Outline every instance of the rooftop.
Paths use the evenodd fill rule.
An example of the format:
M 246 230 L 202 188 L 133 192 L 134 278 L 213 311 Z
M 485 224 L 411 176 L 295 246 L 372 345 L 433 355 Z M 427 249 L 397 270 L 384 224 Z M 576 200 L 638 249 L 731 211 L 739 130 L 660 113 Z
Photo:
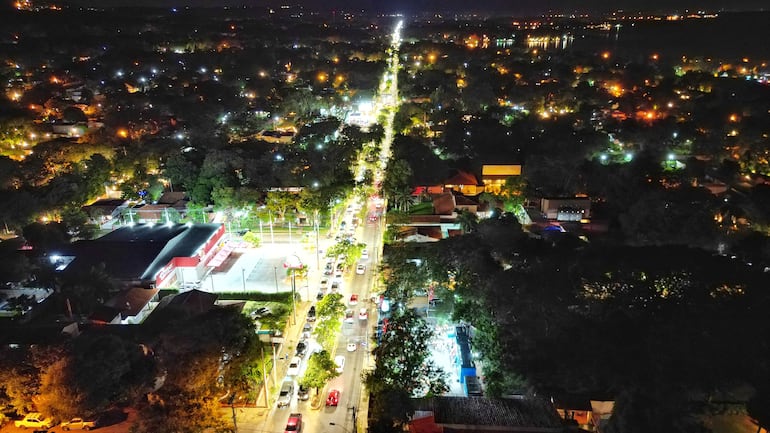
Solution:
M 511 430 L 524 431 L 535 428 L 539 431 L 561 431 L 561 424 L 560 419 L 553 406 L 547 401 L 535 398 L 525 398 L 495 399 L 483 397 L 435 397 L 416 400 L 415 410 L 432 412 L 436 423 L 448 427 L 474 426 L 495 427 L 505 427 Z M 506 431 L 503 428 L 494 430 Z

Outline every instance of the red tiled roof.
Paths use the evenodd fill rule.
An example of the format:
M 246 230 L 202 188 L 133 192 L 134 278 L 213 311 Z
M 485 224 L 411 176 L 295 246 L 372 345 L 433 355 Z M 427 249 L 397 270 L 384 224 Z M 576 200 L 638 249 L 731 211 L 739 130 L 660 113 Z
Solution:
M 478 185 L 478 182 L 476 178 L 473 174 L 463 171 L 459 171 L 453 176 L 445 181 L 445 185 Z

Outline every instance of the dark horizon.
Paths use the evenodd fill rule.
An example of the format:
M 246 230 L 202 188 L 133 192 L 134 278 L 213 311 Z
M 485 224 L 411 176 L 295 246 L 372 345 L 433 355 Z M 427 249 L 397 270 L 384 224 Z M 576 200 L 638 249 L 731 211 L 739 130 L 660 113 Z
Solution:
M 107 0 L 98 2 L 91 0 L 70 0 L 65 3 L 80 6 L 107 7 L 152 7 L 156 8 L 177 7 L 209 8 L 232 7 L 278 7 L 282 5 L 300 6 L 308 10 L 321 12 L 335 10 L 412 14 L 427 13 L 455 13 L 474 12 L 490 14 L 544 14 L 548 13 L 579 14 L 589 13 L 596 14 L 621 10 L 628 11 L 640 11 L 654 13 L 667 13 L 705 11 L 709 12 L 730 11 L 760 11 L 769 10 L 765 0 L 737 0 L 732 2 L 723 0 L 622 0 L 610 3 L 602 0 L 585 0 L 579 2 L 575 0 L 478 0 L 474 2 L 463 0 L 393 0 L 386 2 L 379 0 L 295 0 L 291 1 L 271 0 L 252 1 L 236 0 L 213 1 L 208 0 Z

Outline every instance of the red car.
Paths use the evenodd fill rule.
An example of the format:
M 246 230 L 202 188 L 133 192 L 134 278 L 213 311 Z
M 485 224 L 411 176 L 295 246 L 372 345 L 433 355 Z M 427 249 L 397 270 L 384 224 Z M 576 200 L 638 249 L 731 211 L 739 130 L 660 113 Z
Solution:
M 356 294 L 351 294 L 349 301 L 349 305 L 353 306 L 358 304 L 358 295 Z
M 285 433 L 296 433 L 301 431 L 302 427 L 302 415 L 299 413 L 293 413 L 289 416 L 285 430 Z
M 326 401 L 326 406 L 334 406 L 336 407 L 338 405 L 340 392 L 339 390 L 331 390 L 329 394 Z

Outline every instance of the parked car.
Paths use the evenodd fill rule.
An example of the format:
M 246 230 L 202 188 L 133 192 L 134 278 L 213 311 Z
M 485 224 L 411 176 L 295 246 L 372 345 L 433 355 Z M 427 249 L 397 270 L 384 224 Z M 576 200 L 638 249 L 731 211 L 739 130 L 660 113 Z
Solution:
M 291 402 L 292 396 L 293 396 L 294 386 L 291 381 L 286 381 L 282 384 L 277 401 L 277 407 L 280 408 L 288 406 Z
M 323 299 L 325 295 L 325 290 L 321 289 L 323 290 L 319 290 L 317 293 L 316 299 L 319 300 Z
M 360 309 L 359 314 L 358 316 L 359 320 L 367 320 L 368 318 L 368 311 L 366 307 L 364 307 Z
M 336 372 L 341 374 L 344 370 L 345 361 L 345 357 L 341 355 L 334 357 L 334 361 L 336 366 Z
M 361 253 L 361 260 L 368 260 L 369 258 L 369 254 L 367 249 L 363 249 Z
M 301 432 L 302 428 L 302 415 L 299 413 L 293 413 L 289 415 L 285 429 L 285 433 L 292 433 Z
M 366 266 L 362 264 L 358 264 L 356 268 L 356 274 L 361 275 L 363 275 L 365 272 Z
M 341 285 L 342 284 L 338 281 L 333 281 L 331 287 L 331 293 L 335 294 L 339 292 Z
M 329 392 L 326 402 L 326 406 L 337 406 L 339 401 L 340 391 L 338 390 L 333 390 Z
M 68 421 L 62 422 L 60 426 L 61 426 L 62 430 L 67 431 L 73 429 L 89 430 L 97 427 L 97 422 L 94 420 L 90 420 L 90 421 L 80 417 L 76 417 Z
M 21 420 L 17 420 L 13 423 L 16 427 L 23 428 L 50 429 L 53 425 L 53 419 L 49 417 L 44 417 L 42 414 L 35 412 L 29 413 Z
M 312 305 L 309 310 L 307 314 L 307 320 L 310 322 L 314 322 L 316 319 L 316 307 L 313 305 Z
M 309 400 L 309 388 L 304 386 L 300 384 L 298 390 L 297 394 L 298 400 L 305 401 Z
M 351 294 L 350 298 L 349 299 L 349 305 L 353 306 L 358 304 L 358 298 L 357 294 Z
M 266 307 L 260 307 L 251 313 L 252 318 L 260 318 L 264 316 L 269 315 L 272 313 L 270 309 Z
M 291 359 L 287 372 L 287 376 L 295 376 L 299 374 L 299 371 L 301 360 L 299 357 L 295 356 Z

